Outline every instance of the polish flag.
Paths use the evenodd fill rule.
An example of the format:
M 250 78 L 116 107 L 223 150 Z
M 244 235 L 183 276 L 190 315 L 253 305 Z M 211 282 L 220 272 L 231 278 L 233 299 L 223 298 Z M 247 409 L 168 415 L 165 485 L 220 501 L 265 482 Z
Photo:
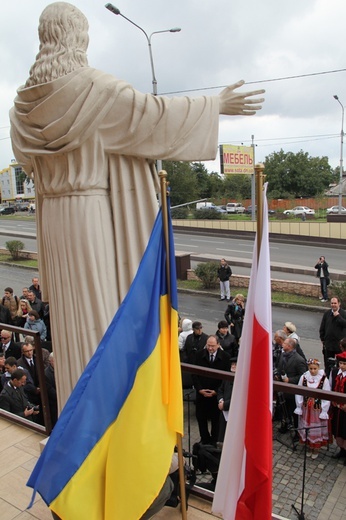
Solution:
M 212 509 L 213 513 L 222 513 L 224 520 L 270 520 L 272 516 L 272 387 L 273 382 L 271 333 L 272 329 L 268 212 L 265 184 L 263 195 L 262 239 L 258 258 L 257 247 L 258 235 L 255 240 L 251 275 L 243 329 L 229 415 L 220 464 Z

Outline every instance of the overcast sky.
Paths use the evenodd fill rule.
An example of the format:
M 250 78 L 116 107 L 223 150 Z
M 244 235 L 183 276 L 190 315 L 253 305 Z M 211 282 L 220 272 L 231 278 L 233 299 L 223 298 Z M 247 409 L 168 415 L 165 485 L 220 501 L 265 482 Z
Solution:
M 340 158 L 340 139 L 342 108 L 333 97 L 335 93 L 346 106 L 346 61 L 345 38 L 346 0 L 292 0 L 284 2 L 280 0 L 188 0 L 115 0 L 115 4 L 123 14 L 145 29 L 148 34 L 178 26 L 182 29 L 180 33 L 155 34 L 152 39 L 152 46 L 159 93 L 191 96 L 219 94 L 221 87 L 242 79 L 251 84 L 242 88 L 247 90 L 266 88 L 265 103 L 260 113 L 253 117 L 220 118 L 219 143 L 250 145 L 253 134 L 256 145 L 256 162 L 263 161 L 270 153 L 281 150 L 297 152 L 301 149 L 312 156 L 327 156 L 332 167 L 338 166 Z M 0 169 L 7 167 L 13 157 L 10 144 L 8 112 L 12 105 L 17 88 L 24 83 L 38 50 L 37 30 L 40 13 L 49 2 L 42 0 L 7 0 L 2 8 L 0 22 Z M 143 33 L 124 19 L 109 12 L 104 6 L 105 0 L 74 0 L 73 4 L 81 9 L 88 18 L 90 27 L 89 65 L 126 80 L 140 91 L 152 92 L 152 79 L 147 42 Z M 205 164 L 210 170 L 219 171 L 219 160 Z M 275 81 L 267 81 L 287 76 L 311 76 Z

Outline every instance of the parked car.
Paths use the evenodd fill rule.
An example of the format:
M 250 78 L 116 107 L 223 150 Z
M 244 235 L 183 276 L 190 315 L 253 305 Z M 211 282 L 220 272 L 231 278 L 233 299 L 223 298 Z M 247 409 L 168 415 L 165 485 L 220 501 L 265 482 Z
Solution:
M 248 214 L 252 214 L 252 205 L 250 205 L 246 208 L 245 213 Z M 274 215 L 276 213 L 275 210 L 269 209 L 268 210 L 268 214 L 270 215 Z M 255 214 L 257 211 L 257 205 L 255 205 Z
M 294 215 L 296 216 L 301 215 L 305 213 L 307 215 L 313 215 L 315 214 L 315 210 L 305 206 L 297 206 L 292 209 L 286 210 L 282 213 L 285 215 Z
M 220 213 L 227 213 L 227 211 L 223 209 L 219 206 L 217 206 L 214 204 L 210 202 L 201 202 L 196 204 L 196 209 L 199 210 L 212 210 L 216 211 Z
M 339 212 L 339 206 L 337 205 L 326 209 L 327 214 L 338 214 Z M 341 208 L 341 214 L 346 214 L 346 208 L 342 207 Z
M 237 203 L 227 203 L 226 208 L 227 213 L 242 214 L 245 212 L 245 207 L 241 205 L 243 204 Z
M 8 206 L 0 208 L 0 215 L 5 215 L 14 214 L 15 212 L 15 208 L 12 206 Z

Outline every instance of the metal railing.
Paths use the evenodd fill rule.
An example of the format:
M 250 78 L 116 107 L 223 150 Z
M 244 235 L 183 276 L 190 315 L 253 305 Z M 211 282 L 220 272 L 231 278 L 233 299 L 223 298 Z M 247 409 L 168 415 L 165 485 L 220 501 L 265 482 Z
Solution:
M 293 384 L 274 381 L 273 384 L 273 393 L 297 394 L 318 399 L 332 401 L 339 404 L 346 404 L 346 394 L 343 394 L 336 392 L 317 389 L 313 389 Z M 200 367 L 185 363 L 181 363 L 182 372 L 186 372 L 197 375 L 206 376 L 213 378 L 231 381 L 233 382 L 235 375 L 234 373 L 208 368 Z M 201 498 L 211 502 L 214 496 L 213 492 L 200 486 L 196 483 L 191 489 L 191 493 Z M 186 451 L 191 458 L 192 455 L 188 447 Z M 191 402 L 190 397 L 188 397 L 188 407 Z M 188 424 L 188 432 L 190 429 L 190 424 Z M 189 439 L 189 445 L 191 444 L 191 440 Z M 188 421 L 191 419 L 188 416 Z

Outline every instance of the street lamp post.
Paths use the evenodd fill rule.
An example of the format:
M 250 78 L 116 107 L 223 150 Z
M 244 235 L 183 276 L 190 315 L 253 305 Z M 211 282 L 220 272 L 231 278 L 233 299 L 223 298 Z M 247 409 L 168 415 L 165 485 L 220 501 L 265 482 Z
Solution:
M 172 33 L 180 32 L 181 28 L 176 27 L 174 28 L 152 32 L 149 36 L 143 28 L 121 13 L 119 9 L 112 4 L 108 2 L 105 6 L 109 11 L 116 15 L 120 15 L 129 22 L 140 30 L 145 35 L 148 45 L 150 60 L 152 76 L 152 84 L 153 92 L 152 90 L 153 95 L 157 96 L 157 82 L 155 74 L 154 64 L 153 57 L 151 41 L 152 36 L 155 34 L 171 32 Z M 159 172 L 162 168 L 162 161 L 157 159 L 157 169 Z
M 110 3 L 108 3 L 104 6 L 114 14 L 121 16 L 133 25 L 142 31 L 145 36 L 147 40 L 149 51 L 151 68 L 152 76 L 152 81 L 153 93 L 156 97 L 157 93 L 157 82 L 155 74 L 154 64 L 153 57 L 151 41 L 152 36 L 155 34 L 171 32 L 172 33 L 180 32 L 181 28 L 176 27 L 174 28 L 152 32 L 149 36 L 143 28 L 121 13 L 120 10 Z
M 343 131 L 344 123 L 344 106 L 340 101 L 337 95 L 332 96 L 334 97 L 340 105 L 342 110 L 342 114 L 341 135 L 340 158 L 340 165 L 339 186 L 339 192 L 338 209 L 338 213 L 341 214 L 342 210 L 342 205 L 343 183 L 343 147 L 344 129 Z

